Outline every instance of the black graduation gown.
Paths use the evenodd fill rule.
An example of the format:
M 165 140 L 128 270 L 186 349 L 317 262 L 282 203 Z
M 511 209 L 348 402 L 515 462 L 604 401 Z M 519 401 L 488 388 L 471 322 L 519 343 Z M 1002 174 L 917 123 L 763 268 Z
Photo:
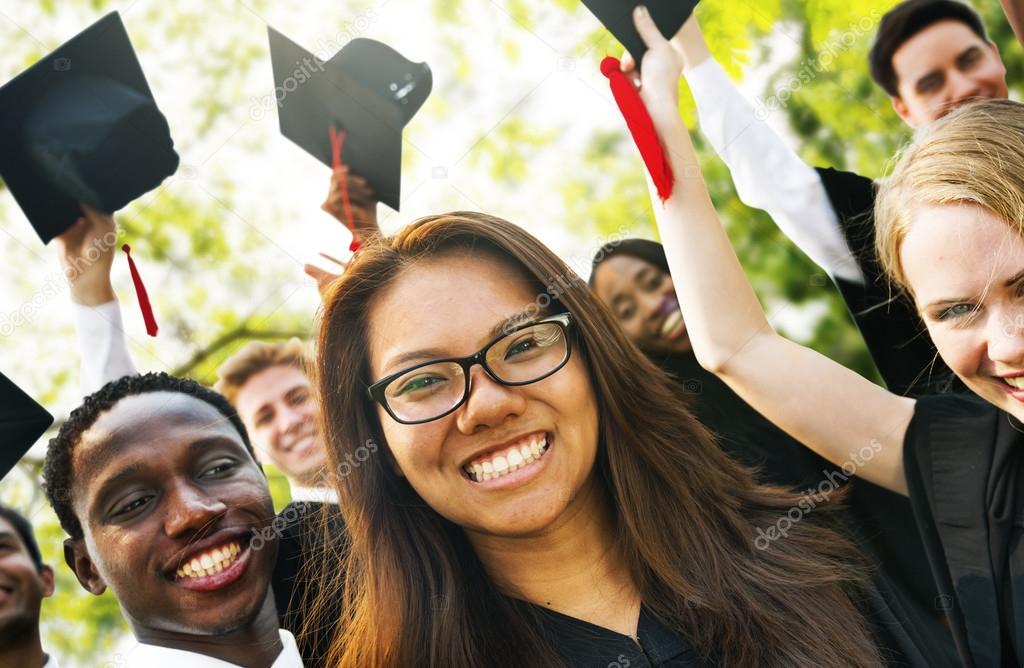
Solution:
M 337 504 L 312 502 L 293 502 L 279 513 L 278 554 L 272 578 L 272 587 L 281 627 L 291 632 L 296 638 L 298 649 L 306 668 L 326 667 L 326 655 L 333 637 L 334 624 L 323 623 L 312 633 L 305 626 L 307 615 L 319 590 L 318 566 L 330 567 L 322 563 L 324 551 L 324 522 L 332 539 L 342 545 L 347 537 L 344 522 Z
M 908 499 L 864 480 L 851 478 L 778 428 L 748 404 L 715 375 L 703 369 L 692 354 L 673 356 L 652 356 L 652 360 L 680 381 L 697 417 L 717 435 L 724 450 L 735 460 L 746 465 L 759 467 L 762 482 L 801 489 L 817 486 L 826 479 L 845 481 L 849 489 L 841 519 L 843 531 L 854 540 L 875 566 L 874 586 L 863 606 L 879 642 L 892 655 L 890 665 L 936 666 L 953 665 L 957 652 L 936 602 L 939 592 L 928 570 L 921 567 L 927 558 Z
M 910 497 L 928 553 L 928 558 L 964 665 L 970 668 L 997 668 L 1024 665 L 1024 549 L 1020 548 L 1024 525 L 1024 426 L 1009 415 L 974 395 L 947 395 L 919 398 L 904 443 L 904 464 Z
M 704 661 L 692 645 L 659 622 L 645 607 L 641 606 L 636 639 L 567 615 L 522 601 L 517 601 L 527 615 L 531 615 L 539 624 L 541 633 L 570 668 L 710 668 L 716 664 Z
M 873 180 L 856 174 L 828 168 L 816 168 L 851 251 L 865 277 L 865 284 L 858 284 L 832 277 L 845 301 L 890 392 L 905 396 L 961 391 L 965 389 L 939 357 L 913 305 L 907 297 L 891 290 L 875 252 L 875 231 L 874 208 L 876 189 Z

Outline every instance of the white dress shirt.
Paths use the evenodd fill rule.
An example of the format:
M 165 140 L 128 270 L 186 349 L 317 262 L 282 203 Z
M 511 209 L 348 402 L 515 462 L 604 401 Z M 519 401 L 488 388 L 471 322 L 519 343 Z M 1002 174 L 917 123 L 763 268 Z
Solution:
M 239 668 L 234 664 L 194 652 L 180 650 L 142 643 L 139 643 L 125 655 L 126 668 Z M 270 668 L 304 668 L 293 636 L 286 630 L 279 630 L 283 648 L 281 652 Z
M 818 173 L 801 159 L 758 114 L 752 105 L 739 91 L 716 60 L 710 57 L 698 65 L 684 72 L 697 106 L 701 130 L 717 154 L 729 168 L 740 200 L 749 206 L 768 212 L 781 230 L 811 259 L 832 276 L 863 284 L 865 279 L 847 243 Z
M 128 351 L 119 303 L 115 300 L 93 307 L 72 303 L 81 356 L 81 389 L 83 396 L 88 396 L 99 389 L 108 382 L 129 375 L 135 375 L 139 373 Z
M 316 487 L 305 487 L 294 485 L 290 491 L 292 502 L 314 502 L 321 503 L 338 504 L 338 498 L 336 490 L 332 488 Z

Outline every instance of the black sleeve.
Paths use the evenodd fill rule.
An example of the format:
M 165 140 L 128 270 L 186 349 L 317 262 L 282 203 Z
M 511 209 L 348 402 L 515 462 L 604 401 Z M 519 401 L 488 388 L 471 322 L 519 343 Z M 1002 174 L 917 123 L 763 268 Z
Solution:
M 874 217 L 875 184 L 872 180 L 856 174 L 828 168 L 816 168 L 833 208 L 837 214 L 843 234 L 865 278 L 865 284 L 858 284 L 838 278 L 834 279 L 889 390 L 902 396 L 916 396 L 960 390 L 962 386 L 939 357 L 911 302 L 904 296 L 891 290 L 876 256 Z

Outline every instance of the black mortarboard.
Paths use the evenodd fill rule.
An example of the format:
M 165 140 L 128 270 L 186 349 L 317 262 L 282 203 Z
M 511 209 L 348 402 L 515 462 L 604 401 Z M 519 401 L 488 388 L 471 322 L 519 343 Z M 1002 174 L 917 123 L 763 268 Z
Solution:
M 332 126 L 345 132 L 343 162 L 355 173 L 365 178 L 378 201 L 398 211 L 400 199 L 402 130 L 428 97 L 432 86 L 432 73 L 426 64 L 409 61 L 391 47 L 377 41 L 363 38 L 354 39 L 326 62 L 321 60 L 270 27 L 269 39 L 281 133 L 327 166 L 333 166 L 330 130 Z
M 0 175 L 45 244 L 68 228 L 81 216 L 80 201 L 106 213 L 112 213 L 161 183 L 179 164 L 166 120 L 156 105 L 118 12 L 110 13 L 0 88 Z
M 0 480 L 9 472 L 53 422 L 52 416 L 4 375 L 0 372 Z
M 635 59 L 638 70 L 643 55 L 647 49 L 635 27 L 632 12 L 638 5 L 643 4 L 649 11 L 656 24 L 664 36 L 669 39 L 675 35 L 691 14 L 698 0 L 604 0 L 583 0 L 583 4 L 599 19 Z

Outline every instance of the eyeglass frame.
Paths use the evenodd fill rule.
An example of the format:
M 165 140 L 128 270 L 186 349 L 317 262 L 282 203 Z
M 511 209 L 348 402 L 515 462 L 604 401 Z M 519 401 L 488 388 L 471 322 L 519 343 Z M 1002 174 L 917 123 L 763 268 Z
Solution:
M 370 399 L 382 406 L 392 419 L 401 424 L 410 425 L 422 424 L 443 418 L 455 411 L 467 402 L 471 390 L 470 369 L 478 363 L 493 381 L 506 387 L 517 387 L 536 383 L 549 377 L 563 368 L 571 358 L 572 348 L 572 335 L 575 324 L 572 315 L 567 311 L 539 320 L 521 324 L 511 330 L 496 337 L 490 341 L 474 354 L 463 357 L 440 358 L 419 363 L 389 375 L 371 384 L 367 389 L 367 394 Z M 462 397 L 458 402 L 445 412 L 429 419 L 410 421 L 399 418 L 388 404 L 384 392 L 390 383 L 417 369 L 441 363 L 457 363 L 462 369 L 465 380 L 465 385 Z M 486 361 L 486 354 L 495 344 L 516 333 L 531 327 L 552 322 L 558 324 L 562 331 L 566 346 L 565 357 L 555 368 L 539 377 L 528 381 L 508 382 L 500 379 L 488 365 Z

